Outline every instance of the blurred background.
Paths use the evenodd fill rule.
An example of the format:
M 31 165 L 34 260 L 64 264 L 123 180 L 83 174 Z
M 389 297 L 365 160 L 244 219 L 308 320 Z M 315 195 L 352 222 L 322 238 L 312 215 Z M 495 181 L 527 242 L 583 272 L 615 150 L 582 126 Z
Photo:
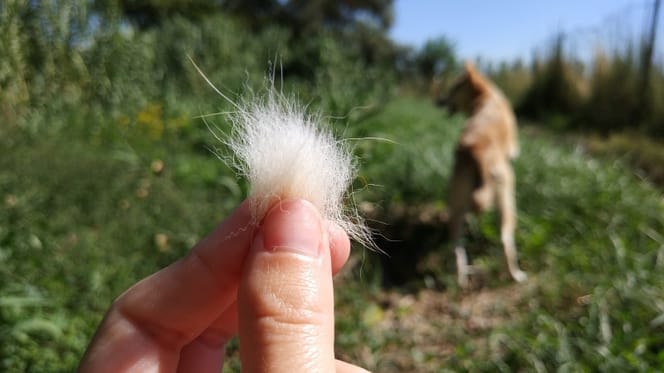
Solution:
M 337 135 L 348 138 L 360 166 L 350 195 L 376 231 L 376 240 L 387 256 L 357 246 L 347 266 L 336 278 L 337 356 L 380 372 L 501 371 L 664 371 L 664 56 L 660 0 L 530 2 L 525 0 L 444 2 L 437 1 L 161 0 L 4 0 L 0 5 L 0 372 L 72 372 L 110 302 L 134 282 L 176 260 L 246 197 L 249 187 L 213 154 L 226 151 L 208 129 L 228 130 L 223 112 L 233 109 L 206 84 L 188 59 L 194 60 L 216 86 L 235 100 L 266 88 L 266 77 L 275 72 L 278 88 L 323 116 Z M 448 85 L 468 58 L 503 89 L 519 115 L 521 155 L 516 161 L 518 220 L 517 240 L 522 268 L 530 275 L 527 284 L 516 284 L 509 278 L 501 251 L 496 216 L 470 218 L 467 245 L 477 272 L 471 292 L 457 288 L 453 255 L 446 240 L 446 196 L 455 142 L 464 119 L 433 106 L 429 88 L 434 78 Z M 237 341 L 233 342 L 224 372 L 240 371 Z

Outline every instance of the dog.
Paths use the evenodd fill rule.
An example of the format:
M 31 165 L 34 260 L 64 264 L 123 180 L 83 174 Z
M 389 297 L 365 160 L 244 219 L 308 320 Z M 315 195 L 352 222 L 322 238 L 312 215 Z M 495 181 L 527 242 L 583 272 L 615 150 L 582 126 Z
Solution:
M 450 184 L 448 204 L 450 239 L 455 248 L 459 286 L 468 287 L 470 268 L 465 248 L 462 243 L 465 215 L 472 210 L 479 215 L 497 205 L 500 219 L 500 235 L 510 274 L 515 281 L 523 283 L 528 277 L 519 267 L 514 236 L 516 227 L 515 178 L 511 162 L 518 156 L 519 150 L 515 115 L 509 102 L 500 90 L 491 81 L 481 74 L 471 62 L 465 62 L 463 75 L 453 84 L 445 98 L 436 94 L 435 101 L 438 106 L 446 107 L 451 113 L 461 112 L 467 115 L 455 152 L 453 172 Z

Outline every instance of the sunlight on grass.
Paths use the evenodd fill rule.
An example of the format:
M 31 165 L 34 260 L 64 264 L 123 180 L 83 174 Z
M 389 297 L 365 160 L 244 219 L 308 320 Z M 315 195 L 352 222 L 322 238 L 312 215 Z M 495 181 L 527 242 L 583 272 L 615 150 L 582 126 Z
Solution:
M 444 366 L 454 371 L 550 370 L 554 369 L 620 371 L 656 369 L 662 365 L 664 297 L 664 206 L 661 191 L 639 180 L 621 160 L 591 158 L 579 145 L 561 142 L 547 132 L 523 129 L 521 133 L 522 154 L 516 162 L 519 223 L 517 238 L 521 262 L 532 279 L 525 285 L 513 284 L 506 273 L 494 220 L 491 216 L 473 222 L 468 240 L 473 259 L 485 273 L 482 287 L 474 293 L 461 293 L 456 287 L 443 232 L 438 237 L 415 236 L 422 249 L 431 249 L 416 269 L 414 282 L 401 288 L 381 289 L 381 267 L 394 258 L 356 249 L 347 268 L 336 278 L 337 326 L 337 349 L 339 356 L 378 371 L 440 371 Z M 207 148 L 216 146 L 203 123 L 194 123 L 178 131 L 164 131 L 159 141 L 150 140 L 150 132 L 123 135 L 114 119 L 105 119 L 98 130 L 107 134 L 102 144 L 87 141 L 96 133 L 75 124 L 66 136 L 35 137 L 29 129 L 14 127 L 1 128 L 0 143 L 4 155 L 0 160 L 0 352 L 2 370 L 6 371 L 72 371 L 108 304 L 132 283 L 179 258 L 243 198 L 247 188 Z M 377 206 L 375 219 L 390 222 L 390 211 L 404 211 L 403 206 L 429 209 L 432 215 L 443 212 L 453 147 L 461 125 L 461 118 L 449 118 L 425 101 L 402 97 L 363 119 L 340 123 L 347 137 L 387 139 L 391 141 L 358 140 L 353 147 L 361 163 L 354 198 Z M 237 343 L 229 346 L 228 372 L 238 367 Z M 391 230 L 397 243 L 408 227 L 377 225 Z M 83 123 L 78 113 L 62 113 L 58 120 Z M 431 225 L 432 229 L 444 230 L 444 225 Z

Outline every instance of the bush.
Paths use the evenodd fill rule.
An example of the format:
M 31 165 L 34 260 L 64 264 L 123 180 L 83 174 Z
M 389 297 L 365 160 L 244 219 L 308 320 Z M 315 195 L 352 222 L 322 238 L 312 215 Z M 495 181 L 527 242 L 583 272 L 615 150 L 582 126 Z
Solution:
M 515 103 L 517 114 L 531 118 L 544 118 L 561 114 L 572 115 L 577 112 L 581 105 L 581 99 L 578 86 L 573 82 L 577 81 L 578 75 L 572 63 L 566 59 L 564 51 L 564 39 L 562 35 L 554 40 L 550 55 L 541 62 L 533 61 L 533 79 L 530 87 L 521 102 Z
M 632 53 L 629 49 L 624 55 L 616 54 L 610 59 L 600 53 L 595 55 L 592 75 L 590 79 L 591 89 L 590 95 L 584 106 L 580 121 L 589 129 L 595 130 L 603 134 L 607 134 L 621 129 L 638 127 L 638 117 L 635 116 L 640 96 L 637 91 L 638 70 L 635 65 L 635 60 Z

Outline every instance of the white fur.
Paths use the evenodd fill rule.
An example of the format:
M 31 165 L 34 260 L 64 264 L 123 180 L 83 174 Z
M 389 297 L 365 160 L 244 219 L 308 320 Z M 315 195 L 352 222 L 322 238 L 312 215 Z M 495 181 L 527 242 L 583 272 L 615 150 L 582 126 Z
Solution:
M 271 87 L 263 97 L 257 97 L 235 104 L 236 111 L 229 114 L 233 129 L 228 140 L 223 140 L 234 155 L 229 160 L 229 164 L 250 182 L 253 214 L 256 223 L 260 222 L 271 206 L 280 199 L 297 198 L 308 200 L 318 208 L 324 218 L 340 225 L 351 238 L 367 247 L 374 247 L 369 230 L 354 208 L 346 208 L 344 204 L 354 174 L 353 159 L 349 150 L 342 142 L 335 140 L 330 130 L 324 127 L 320 116 L 309 115 L 291 99 L 284 96 Z
M 320 116 L 308 115 L 302 107 L 298 106 L 294 99 L 290 99 L 277 92 L 272 80 L 264 97 L 256 97 L 236 103 L 215 87 L 190 57 L 193 65 L 208 84 L 237 110 L 228 114 L 233 127 L 230 138 L 226 140 L 216 137 L 227 145 L 235 156 L 226 159 L 230 167 L 249 180 L 251 188 L 252 215 L 255 224 L 259 223 L 272 205 L 281 199 L 298 198 L 307 200 L 317 207 L 324 218 L 339 225 L 351 238 L 366 247 L 380 251 L 372 240 L 370 231 L 353 205 L 346 207 L 343 199 L 353 202 L 346 192 L 350 188 L 354 169 L 350 150 L 334 138 L 330 130 L 324 127 Z

